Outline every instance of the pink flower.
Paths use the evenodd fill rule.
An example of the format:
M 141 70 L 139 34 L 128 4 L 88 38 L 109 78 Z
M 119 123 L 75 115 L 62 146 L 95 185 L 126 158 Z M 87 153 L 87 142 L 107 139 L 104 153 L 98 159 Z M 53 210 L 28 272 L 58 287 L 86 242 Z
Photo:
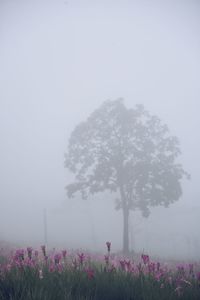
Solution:
M 33 251 L 32 247 L 27 247 L 27 251 L 29 259 L 33 258 L 32 257 L 32 251 Z
M 179 274 L 184 275 L 185 274 L 185 270 L 183 265 L 178 265 L 177 268 Z
M 131 263 L 130 260 L 125 260 L 125 263 L 127 271 L 130 271 L 131 267 Z
M 120 260 L 119 262 L 122 269 L 123 270 L 125 270 L 125 265 L 126 267 L 125 260 Z
M 111 242 L 106 242 L 106 244 L 108 252 L 110 252 L 111 246 Z
M 160 267 L 160 263 L 158 261 L 156 265 L 157 271 L 159 271 Z
M 107 270 L 110 272 L 115 272 L 116 270 L 116 268 L 113 263 L 110 268 Z
M 62 250 L 62 254 L 63 258 L 66 258 L 67 252 L 66 250 Z
M 58 253 L 54 255 L 54 258 L 55 264 L 59 264 L 59 263 L 61 259 L 61 255 L 62 254 Z
M 141 257 L 143 261 L 144 265 L 145 264 L 149 263 L 150 259 L 149 261 L 149 256 L 144 254 L 142 254 Z
M 157 281 L 161 281 L 160 280 L 163 275 L 163 273 L 161 272 L 159 272 L 155 274 L 155 278 Z
M 16 250 L 14 258 L 15 261 L 23 261 L 24 259 L 24 250 L 23 249 L 20 249 Z
M 148 266 L 149 273 L 154 273 L 155 269 L 155 263 L 150 263 Z
M 55 265 L 53 264 L 52 263 L 49 267 L 49 271 L 52 272 L 56 271 L 55 270 Z
M 80 253 L 79 255 L 78 253 L 79 263 L 82 265 L 85 259 L 85 257 L 84 253 Z
M 105 254 L 104 259 L 107 265 L 109 264 L 109 257 L 110 256 L 106 255 Z

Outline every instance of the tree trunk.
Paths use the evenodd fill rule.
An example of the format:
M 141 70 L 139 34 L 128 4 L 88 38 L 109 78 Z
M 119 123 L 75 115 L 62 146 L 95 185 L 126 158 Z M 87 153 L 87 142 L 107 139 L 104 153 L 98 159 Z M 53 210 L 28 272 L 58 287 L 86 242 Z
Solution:
M 129 253 L 129 212 L 128 208 L 124 205 L 123 210 L 123 253 L 126 255 L 130 254 Z
M 120 184 L 120 192 L 122 204 L 123 220 L 123 251 L 124 255 L 129 255 L 129 209 L 127 199 L 124 191 L 123 184 Z

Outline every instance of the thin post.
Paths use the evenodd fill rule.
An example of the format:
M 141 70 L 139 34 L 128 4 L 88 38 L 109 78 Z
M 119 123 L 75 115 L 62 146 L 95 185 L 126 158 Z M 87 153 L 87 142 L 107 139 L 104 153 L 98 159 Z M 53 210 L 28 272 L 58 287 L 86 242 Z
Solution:
M 44 209 L 43 212 L 43 218 L 44 232 L 44 243 L 47 247 L 48 242 L 47 237 L 47 222 L 46 209 Z

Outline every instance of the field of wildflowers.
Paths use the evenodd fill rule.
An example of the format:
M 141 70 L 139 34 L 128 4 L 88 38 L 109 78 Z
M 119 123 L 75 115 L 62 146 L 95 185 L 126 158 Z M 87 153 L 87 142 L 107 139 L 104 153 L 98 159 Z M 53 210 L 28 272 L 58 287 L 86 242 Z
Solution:
M 72 299 L 127 300 L 149 300 L 158 299 L 163 300 L 178 299 L 191 300 L 200 300 L 200 263 L 187 263 L 175 265 L 170 263 L 164 264 L 157 261 L 152 261 L 148 255 L 142 254 L 140 260 L 135 260 L 130 258 L 120 257 L 111 253 L 111 242 L 106 242 L 106 255 L 99 255 L 89 254 L 79 251 L 75 251 L 71 252 L 66 250 L 58 251 L 47 251 L 46 247 L 42 245 L 40 250 L 30 248 L 13 250 L 9 255 L 4 253 L 0 254 L 0 300 L 57 300 Z

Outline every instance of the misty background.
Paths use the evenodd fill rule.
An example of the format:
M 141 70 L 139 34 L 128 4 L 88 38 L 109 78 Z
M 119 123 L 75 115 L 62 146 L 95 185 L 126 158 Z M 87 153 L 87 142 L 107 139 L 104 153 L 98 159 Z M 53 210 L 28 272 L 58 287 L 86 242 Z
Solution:
M 76 0 L 62 1 L 0 0 L 0 240 L 29 245 L 40 245 L 44 243 L 43 209 L 46 208 L 49 246 L 76 248 L 80 247 L 92 250 L 105 250 L 105 241 L 111 241 L 113 251 L 119 251 L 122 247 L 122 211 L 114 211 L 114 202 L 110 194 L 100 194 L 86 201 L 79 198 L 67 199 L 65 188 L 71 177 L 64 165 L 64 154 L 67 150 L 68 139 L 74 127 L 84 120 L 107 99 L 113 100 L 123 96 L 126 107 L 132 107 L 141 102 L 149 112 L 156 115 L 169 126 L 170 134 L 178 136 L 182 153 L 179 159 L 186 171 L 191 174 L 191 181 L 182 181 L 183 195 L 179 201 L 167 208 L 152 208 L 150 217 L 144 220 L 139 213 L 131 213 L 130 248 L 136 251 L 143 251 L 165 257 L 200 258 L 200 193 L 199 189 L 200 159 L 200 105 L 199 101 L 200 89 L 200 2 L 195 0 L 187 1 L 86 1 Z

